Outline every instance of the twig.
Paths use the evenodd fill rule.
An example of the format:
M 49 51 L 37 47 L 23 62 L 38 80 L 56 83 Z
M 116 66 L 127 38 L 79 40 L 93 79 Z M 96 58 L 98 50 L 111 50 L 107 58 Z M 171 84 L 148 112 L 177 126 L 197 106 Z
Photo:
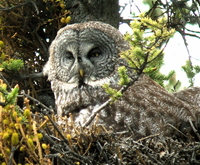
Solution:
M 112 102 L 113 102 L 113 98 L 112 100 L 111 98 L 105 102 L 100 106 L 96 108 L 92 111 L 92 113 L 88 119 L 82 126 L 83 127 L 87 127 L 92 121 L 95 117 L 101 110 L 107 106 Z M 128 88 L 128 87 L 129 86 L 122 86 L 120 90 L 118 91 L 122 93 Z M 134 82 L 137 80 L 133 81 Z
M 33 121 L 33 126 L 32 124 L 34 133 L 37 146 L 38 150 L 39 161 L 41 165 L 43 161 L 42 157 L 43 159 L 42 155 L 42 151 L 39 139 L 38 138 L 37 134 L 36 121 Z
M 93 112 L 90 116 L 88 120 L 81 126 L 84 127 L 85 127 L 89 125 L 95 117 L 97 114 L 98 113 L 104 108 L 108 105 L 114 100 L 110 99 L 108 100 L 99 107 L 94 109 L 92 112 Z
M 11 165 L 13 164 L 12 161 L 14 154 L 14 153 L 16 149 L 17 148 L 13 146 L 11 150 L 11 155 L 10 153 L 8 164 Z
M 189 33 L 185 33 L 185 35 L 192 37 L 196 37 L 196 38 L 200 39 L 200 36 L 193 34 Z
M 180 83 L 179 79 L 173 87 L 173 89 L 176 93 L 177 89 L 176 89 Z
M 20 7 L 29 3 L 31 2 L 26 2 L 24 3 L 18 4 L 15 6 L 3 8 L 0 8 L 0 11 L 5 11 L 14 9 Z
M 10 85 L 6 79 L 2 74 L 0 71 L 0 76 L 2 80 L 3 78 L 3 80 L 7 85 L 9 89 L 10 90 L 11 90 L 11 86 Z
M 68 164 L 75 164 L 70 160 L 69 159 L 67 160 L 63 159 L 61 153 L 55 153 L 57 154 L 53 154 L 45 155 L 45 157 L 50 158 L 56 158 L 60 159 L 63 163 Z
M 189 121 L 189 122 L 194 132 L 200 141 L 200 136 L 197 130 L 194 126 L 190 118 Z
M 127 3 L 123 6 L 119 6 L 123 8 L 121 10 L 120 12 L 120 16 L 128 4 Z
M 52 109 L 51 109 L 42 103 L 38 100 L 25 93 L 26 92 L 22 91 L 21 94 L 30 99 L 34 101 L 40 105 L 47 110 L 50 110 L 48 111 L 52 112 Z M 43 111 L 42 110 L 42 112 L 43 112 Z
M 147 136 L 136 141 L 138 142 L 151 138 L 155 137 L 160 135 L 160 133 L 158 133 L 156 134 Z
M 3 8 L 0 8 L 0 11 L 5 11 L 14 9 L 28 4 L 31 3 L 34 7 L 38 15 L 39 13 L 39 11 L 35 3 L 36 2 L 30 1 L 25 2 L 20 4 L 18 4 L 15 6 Z
M 140 162 L 144 165 L 146 165 L 145 161 L 144 160 L 141 155 L 141 151 L 139 152 L 140 151 L 136 149 L 136 151 L 135 151 L 139 158 Z
M 140 14 L 141 12 L 141 11 L 137 5 L 136 4 L 134 0 L 132 1 L 139 12 Z
M 34 32 L 35 36 L 37 37 L 38 41 L 41 45 L 45 53 L 46 57 L 48 57 L 48 52 L 47 54 L 48 50 L 48 49 L 41 37 L 38 35 L 38 32 Z M 33 26 L 32 25 L 32 27 L 33 27 Z
M 34 1 L 30 1 L 31 4 L 32 2 L 32 4 L 35 8 L 37 14 L 39 14 L 39 11 Z
M 181 134 L 185 137 L 187 137 L 187 136 L 175 127 L 172 125 L 168 123 L 167 125 L 171 127 Z
M 183 39 L 184 43 L 185 46 L 188 54 L 190 63 L 193 70 L 193 67 L 191 59 L 191 55 L 189 50 L 188 45 L 186 38 L 186 34 L 184 30 L 186 29 L 182 30 L 179 28 L 175 29 L 180 33 Z
M 32 79 L 36 79 L 44 77 L 43 73 L 41 72 L 37 73 L 35 73 L 24 76 L 20 77 L 23 79 L 28 79 L 28 78 Z
M 197 33 L 200 34 L 200 32 L 199 31 L 191 30 L 185 27 L 186 30 L 193 33 Z
M 149 61 L 147 62 L 150 63 L 156 59 L 161 55 L 163 55 L 161 54 L 165 51 L 164 50 L 166 47 L 169 41 L 169 40 L 170 39 L 166 40 L 166 42 L 164 46 L 156 57 Z
M 102 145 L 101 145 L 99 141 L 97 141 L 97 149 L 99 149 L 100 155 L 101 158 L 103 154 L 103 158 L 104 157 L 106 162 L 108 163 L 106 164 L 110 164 L 108 158 L 106 153 L 105 155 L 104 149 L 106 142 L 103 147 Z

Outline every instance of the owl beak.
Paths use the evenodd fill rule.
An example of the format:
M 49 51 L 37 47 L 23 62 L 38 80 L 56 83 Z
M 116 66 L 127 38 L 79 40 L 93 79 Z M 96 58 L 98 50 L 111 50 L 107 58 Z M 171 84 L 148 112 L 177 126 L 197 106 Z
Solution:
M 80 76 L 83 77 L 84 77 L 84 73 L 83 69 L 80 69 L 79 72 Z

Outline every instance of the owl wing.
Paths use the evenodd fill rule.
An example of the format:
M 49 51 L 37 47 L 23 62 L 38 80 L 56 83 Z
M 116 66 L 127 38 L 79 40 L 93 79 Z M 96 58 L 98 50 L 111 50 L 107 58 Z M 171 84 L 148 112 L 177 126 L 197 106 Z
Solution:
M 178 92 L 173 93 L 173 95 L 186 103 L 190 105 L 197 106 L 199 109 L 200 107 L 200 88 L 198 87 L 194 87 L 190 88 L 187 89 L 183 90 L 182 90 Z
M 200 88 L 196 88 L 188 90 L 173 94 L 168 93 L 165 89 L 158 84 L 147 76 L 144 75 L 139 78 L 139 80 L 132 85 L 128 89 L 119 100 L 109 106 L 107 110 L 110 114 L 111 117 L 108 119 L 104 118 L 103 120 L 110 126 L 116 129 L 123 130 L 128 127 L 135 137 L 137 139 L 146 136 L 159 133 L 160 134 L 169 136 L 178 134 L 181 132 L 185 134 L 192 131 L 191 124 L 190 126 L 189 119 L 195 123 L 197 122 L 200 115 L 199 104 L 195 101 L 199 100 Z M 191 92 L 191 96 L 184 101 L 184 94 Z M 192 101 L 189 99 L 192 98 Z

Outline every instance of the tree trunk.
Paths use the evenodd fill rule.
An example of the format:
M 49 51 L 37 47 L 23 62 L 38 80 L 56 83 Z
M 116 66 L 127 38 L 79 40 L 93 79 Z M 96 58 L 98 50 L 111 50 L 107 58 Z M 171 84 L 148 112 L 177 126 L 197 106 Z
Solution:
M 119 24 L 120 15 L 119 14 L 119 7 L 118 0 L 75 0 L 75 1 L 66 3 L 66 6 L 69 6 L 69 10 L 71 11 L 72 15 L 71 14 L 72 19 L 71 23 L 77 23 L 91 21 L 101 21 L 109 24 L 117 28 L 118 28 Z

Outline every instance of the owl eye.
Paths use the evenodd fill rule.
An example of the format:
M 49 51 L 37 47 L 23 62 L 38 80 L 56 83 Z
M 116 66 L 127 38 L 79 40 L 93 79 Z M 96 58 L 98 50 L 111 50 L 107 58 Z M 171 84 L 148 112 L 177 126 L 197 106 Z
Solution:
M 64 55 L 65 59 L 68 60 L 73 60 L 74 58 L 73 54 L 72 53 L 72 52 L 67 51 Z
M 93 53 L 88 56 L 92 57 L 98 57 L 100 55 L 97 53 Z
M 101 56 L 101 51 L 97 48 L 95 48 L 91 50 L 88 54 L 88 58 L 95 58 Z
M 65 66 L 69 64 L 69 62 L 74 62 L 74 57 L 72 53 L 72 52 L 67 51 L 66 53 L 65 51 L 60 59 L 60 62 L 62 66 Z

